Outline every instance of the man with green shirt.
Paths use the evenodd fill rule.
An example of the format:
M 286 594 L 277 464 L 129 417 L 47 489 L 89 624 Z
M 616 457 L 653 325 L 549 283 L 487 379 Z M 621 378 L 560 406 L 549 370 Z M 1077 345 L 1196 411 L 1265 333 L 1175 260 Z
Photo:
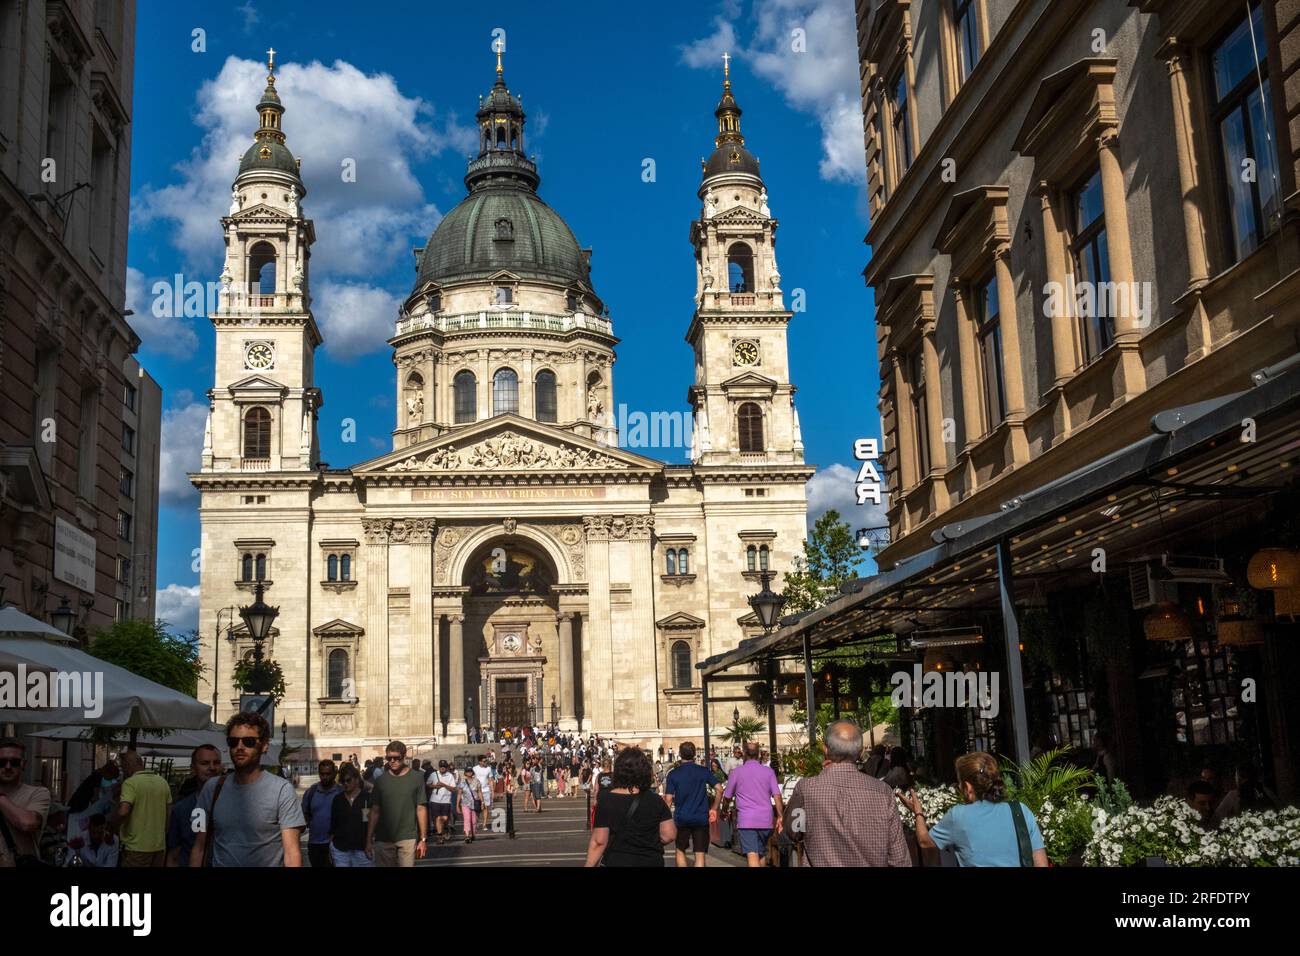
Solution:
M 413 867 L 415 859 L 424 857 L 426 849 L 427 817 L 424 780 L 421 774 L 413 773 L 405 763 L 406 747 L 402 741 L 392 741 L 386 749 L 386 764 L 388 772 L 380 775 L 375 781 L 371 797 L 365 853 L 380 867 Z
M 155 772 L 145 769 L 142 758 L 135 751 L 128 751 L 121 760 L 121 767 L 124 779 L 118 805 L 112 816 L 119 832 L 121 847 L 120 867 L 164 867 L 166 853 L 166 828 L 171 802 L 171 792 L 168 783 Z

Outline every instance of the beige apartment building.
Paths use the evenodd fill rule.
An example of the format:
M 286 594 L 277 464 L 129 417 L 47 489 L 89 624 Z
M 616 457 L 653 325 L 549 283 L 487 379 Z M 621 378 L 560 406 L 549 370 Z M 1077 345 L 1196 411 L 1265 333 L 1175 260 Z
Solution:
M 970 708 L 904 707 L 900 730 L 918 763 L 933 777 L 952 778 L 952 756 L 976 749 L 1028 757 L 1032 750 L 1067 745 L 1084 761 L 1105 758 L 1138 794 L 1177 791 L 1206 765 L 1227 779 L 1242 762 L 1254 762 L 1281 795 L 1294 794 L 1300 710 L 1296 619 L 1300 611 L 1300 347 L 1296 70 L 1300 57 L 1300 3 L 1131 0 L 858 0 L 857 13 L 870 217 L 866 279 L 873 291 L 890 542 L 879 554 L 880 572 L 759 641 L 704 662 L 705 686 L 729 669 L 857 647 L 879 659 L 1002 677 L 1000 713 L 989 718 Z

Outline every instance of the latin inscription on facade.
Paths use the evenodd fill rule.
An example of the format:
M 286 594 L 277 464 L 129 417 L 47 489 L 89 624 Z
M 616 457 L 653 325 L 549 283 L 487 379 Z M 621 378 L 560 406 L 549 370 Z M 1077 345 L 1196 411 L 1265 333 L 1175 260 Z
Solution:
M 433 488 L 429 489 L 419 488 L 411 490 L 411 501 L 516 501 L 527 500 L 550 501 L 578 501 L 604 498 L 606 489 L 602 487 L 587 488 Z

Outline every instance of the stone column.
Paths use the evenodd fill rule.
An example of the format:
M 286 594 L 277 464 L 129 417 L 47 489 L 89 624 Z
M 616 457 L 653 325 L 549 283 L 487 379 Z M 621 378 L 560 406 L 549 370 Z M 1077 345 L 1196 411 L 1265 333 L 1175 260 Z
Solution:
M 570 612 L 563 612 L 557 615 L 559 649 L 560 719 L 561 725 L 565 727 L 576 726 L 575 697 L 574 693 L 576 674 L 575 667 L 572 625 L 574 614 Z
M 940 384 L 940 369 L 935 338 L 935 322 L 929 321 L 925 326 L 922 335 L 922 358 L 927 391 L 926 414 L 927 435 L 929 444 L 930 472 L 938 476 L 933 484 L 934 511 L 946 510 L 949 503 L 946 482 L 942 474 L 948 469 L 949 462 L 943 427 L 943 396 Z
M 1016 312 L 1015 285 L 1009 266 L 1010 243 L 999 242 L 993 250 L 996 280 L 998 292 L 999 320 L 1001 331 L 1003 378 L 1008 418 L 1014 413 L 1024 413 L 1025 407 L 1023 368 L 1021 360 L 1019 328 Z
M 903 372 L 903 357 L 894 349 L 890 354 L 892 363 L 894 400 L 898 435 L 898 449 L 900 478 L 903 484 L 903 489 L 909 489 L 919 482 L 921 477 L 919 470 L 919 454 L 915 444 L 916 431 L 912 419 L 912 406 L 910 398 L 910 391 Z
M 1055 384 L 1059 386 L 1072 377 L 1076 369 L 1072 299 L 1074 293 L 1066 274 L 1072 273 L 1060 229 L 1055 192 L 1047 182 L 1039 185 L 1045 253 L 1048 281 L 1061 291 L 1059 300 L 1063 307 L 1054 309 L 1050 316 Z
M 634 729 L 639 732 L 658 728 L 658 710 L 659 682 L 657 674 L 656 631 L 654 623 L 653 560 L 651 544 L 654 521 L 654 515 L 633 515 L 628 518 L 629 530 L 628 535 L 631 557 L 630 563 L 632 608 L 632 632 L 629 636 L 632 642 L 633 673 L 629 675 L 633 684 L 633 701 Z
M 432 584 L 432 543 L 435 521 L 431 518 L 407 519 L 410 562 L 410 590 L 415 692 L 414 696 L 415 720 L 410 732 L 420 736 L 435 734 L 434 689 L 434 642 L 437 634 L 434 626 Z
M 1187 52 L 1181 43 L 1171 39 L 1165 46 L 1166 64 L 1169 72 L 1186 242 L 1188 256 L 1189 288 L 1198 288 L 1208 281 L 1209 269 L 1207 248 L 1195 147 L 1192 136 L 1192 100 L 1189 90 L 1185 67 Z
M 584 676 L 584 685 L 590 687 L 590 708 L 587 714 L 593 729 L 599 733 L 614 730 L 613 673 L 613 653 L 610 603 L 609 546 L 611 519 L 605 516 L 584 517 L 584 527 L 587 537 L 587 566 L 590 612 L 583 631 L 589 641 L 591 666 Z
M 519 375 L 519 414 L 524 418 L 536 419 L 535 405 L 536 397 L 534 391 L 534 362 L 532 350 L 526 350 L 523 357 L 522 366 L 518 371 Z
M 1098 136 L 1099 161 L 1107 237 L 1108 255 L 1112 282 L 1117 290 L 1117 303 L 1122 314 L 1114 316 L 1115 339 L 1120 351 L 1120 364 L 1117 372 L 1116 397 L 1135 395 L 1145 390 L 1145 372 L 1137 346 L 1144 330 L 1138 325 L 1139 319 L 1130 307 L 1136 296 L 1127 216 L 1126 195 L 1122 168 L 1118 153 L 1118 131 L 1109 127 Z
M 964 436 L 964 449 L 969 449 L 982 437 L 983 429 L 979 398 L 979 365 L 976 352 L 975 335 L 972 322 L 968 317 L 962 283 L 958 280 L 953 280 L 953 289 L 957 315 L 959 355 L 961 366 L 961 387 L 958 394 L 962 412 Z
M 448 663 L 449 671 L 449 714 L 447 734 L 448 739 L 462 738 L 467 734 L 466 719 L 464 673 L 464 641 L 463 630 L 464 614 L 450 614 Z
M 369 737 L 390 737 L 388 702 L 389 698 L 388 595 L 388 564 L 389 536 L 393 523 L 392 519 L 362 519 L 366 543 L 364 568 L 366 595 L 365 647 L 366 675 L 363 691 L 365 706 L 365 735 Z

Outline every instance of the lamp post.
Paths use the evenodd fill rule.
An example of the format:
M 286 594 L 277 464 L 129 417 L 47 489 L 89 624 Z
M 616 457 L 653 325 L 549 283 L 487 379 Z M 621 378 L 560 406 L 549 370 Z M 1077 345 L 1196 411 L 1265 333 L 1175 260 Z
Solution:
M 785 602 L 785 596 L 774 592 L 770 588 L 770 572 L 764 571 L 761 577 L 762 589 L 759 593 L 748 598 L 748 602 L 763 628 L 764 636 L 769 636 L 779 621 L 781 612 Z M 768 692 L 769 708 L 768 719 L 770 760 L 775 767 L 776 755 L 775 704 L 771 702 L 775 695 L 774 677 L 775 665 L 774 658 L 768 657 Z M 809 701 L 807 705 L 811 708 L 813 702 Z
M 67 635 L 71 636 L 75 621 L 75 612 L 70 606 L 65 595 L 60 597 L 61 605 L 50 613 L 52 625 Z
M 220 676 L 219 672 L 222 653 L 220 644 L 222 615 L 229 613 L 230 619 L 226 626 L 227 638 L 230 639 L 230 632 L 233 628 L 233 616 L 237 610 L 233 605 L 217 610 L 213 647 L 213 664 L 214 668 L 213 681 L 213 720 L 217 720 L 217 711 L 219 700 Z

